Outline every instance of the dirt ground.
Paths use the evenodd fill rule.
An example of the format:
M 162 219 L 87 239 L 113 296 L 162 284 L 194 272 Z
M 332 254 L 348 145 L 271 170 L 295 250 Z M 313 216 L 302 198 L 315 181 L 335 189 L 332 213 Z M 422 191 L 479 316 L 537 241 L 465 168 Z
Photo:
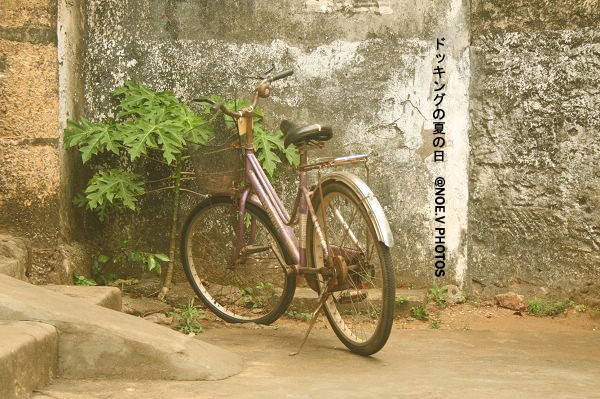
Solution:
M 394 329 L 421 330 L 432 329 L 432 318 L 439 321 L 438 329 L 447 330 L 544 331 L 550 329 L 557 331 L 584 330 L 600 332 L 600 311 L 589 307 L 584 311 L 579 311 L 574 307 L 570 307 L 563 313 L 554 317 L 539 317 L 531 315 L 524 311 L 520 312 L 499 307 L 489 301 L 470 301 L 464 304 L 458 304 L 442 309 L 433 308 L 437 314 L 432 313 L 429 321 L 414 320 L 406 315 L 396 315 Z M 148 295 L 158 292 L 158 281 L 149 280 L 129 289 L 125 288 L 123 295 L 123 300 L 126 307 L 130 303 L 130 298 L 141 300 L 147 304 L 147 309 L 143 306 L 139 309 L 131 309 L 135 315 L 143 315 L 157 311 L 165 312 L 165 304 Z M 174 309 L 184 306 L 195 296 L 188 284 L 178 284 L 173 286 L 167 298 L 167 304 Z M 302 330 L 307 325 L 308 309 L 298 312 L 291 312 L 285 315 L 271 326 L 254 326 L 250 328 L 272 328 L 276 329 L 282 326 L 296 327 Z M 205 329 L 222 328 L 228 325 L 207 310 L 204 314 L 206 319 L 201 322 Z M 326 320 L 324 316 L 320 316 L 315 328 L 326 328 Z M 201 304 L 196 297 L 195 304 Z

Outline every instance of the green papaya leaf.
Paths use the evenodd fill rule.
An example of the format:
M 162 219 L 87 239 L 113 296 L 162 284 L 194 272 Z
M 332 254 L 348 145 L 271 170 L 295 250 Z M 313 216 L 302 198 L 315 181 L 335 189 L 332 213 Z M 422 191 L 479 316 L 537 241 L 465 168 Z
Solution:
M 162 261 L 166 262 L 170 261 L 169 257 L 166 255 L 162 253 L 156 253 L 152 255 L 154 256 L 154 257 Z

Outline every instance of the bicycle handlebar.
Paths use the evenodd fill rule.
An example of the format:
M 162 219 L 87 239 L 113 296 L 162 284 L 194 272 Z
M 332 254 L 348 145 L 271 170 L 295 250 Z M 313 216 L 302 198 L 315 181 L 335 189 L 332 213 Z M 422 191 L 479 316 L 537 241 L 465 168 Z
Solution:
M 271 82 L 285 78 L 292 75 L 293 74 L 293 70 L 290 69 L 279 73 L 273 76 L 270 80 Z
M 256 88 L 252 106 L 252 108 L 256 107 L 259 97 L 265 98 L 270 95 L 270 83 L 277 80 L 283 79 L 293 74 L 293 70 L 290 69 L 271 76 L 266 77 Z M 235 119 L 242 117 L 242 111 L 230 111 L 223 103 L 219 103 L 207 98 L 199 98 L 193 100 L 197 102 L 205 102 L 211 104 L 211 111 L 214 112 L 221 110 L 225 114 Z

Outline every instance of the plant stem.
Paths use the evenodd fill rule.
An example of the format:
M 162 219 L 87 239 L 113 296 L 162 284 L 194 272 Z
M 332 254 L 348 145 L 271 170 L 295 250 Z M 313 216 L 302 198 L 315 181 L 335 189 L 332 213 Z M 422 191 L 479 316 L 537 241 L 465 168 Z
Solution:
M 170 238 L 169 263 L 164 279 L 162 288 L 158 296 L 162 300 L 170 290 L 172 280 L 174 265 L 176 241 L 177 225 L 178 214 L 180 202 L 180 189 L 182 166 L 181 154 L 177 154 L 175 169 L 174 197 Z

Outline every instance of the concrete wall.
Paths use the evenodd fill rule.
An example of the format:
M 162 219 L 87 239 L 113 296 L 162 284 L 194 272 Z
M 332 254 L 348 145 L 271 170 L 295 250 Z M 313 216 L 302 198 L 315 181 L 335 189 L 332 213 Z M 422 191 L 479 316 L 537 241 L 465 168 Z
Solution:
M 136 234 L 146 234 L 157 250 L 166 251 L 166 235 L 156 234 L 167 213 L 161 197 L 147 198 L 142 213 L 101 230 L 69 205 L 74 192 L 81 188 L 87 177 L 74 151 L 61 151 L 61 131 L 67 118 L 83 114 L 95 118 L 111 117 L 115 104 L 109 93 L 128 79 L 145 82 L 156 89 L 172 89 L 185 100 L 213 92 L 227 97 L 246 96 L 254 84 L 234 74 L 254 74 L 274 64 L 277 69 L 293 68 L 297 74 L 275 86 L 272 98 L 264 107 L 272 127 L 284 117 L 297 121 L 332 123 L 336 136 L 324 155 L 357 152 L 371 153 L 373 186 L 387 212 L 397 242 L 393 252 L 400 284 L 428 285 L 455 282 L 486 296 L 509 289 L 525 292 L 563 291 L 581 298 L 600 298 L 600 289 L 594 282 L 600 277 L 599 146 L 594 133 L 599 129 L 599 0 L 555 2 L 510 0 L 499 3 L 485 0 L 395 1 L 288 0 L 275 3 L 265 0 L 212 1 L 188 0 L 7 0 L 0 5 L 0 228 L 33 239 L 34 264 L 41 281 L 67 279 L 72 269 L 85 262 L 74 242 L 87 230 L 97 242 L 103 234 L 114 239 L 122 226 L 135 220 Z M 432 144 L 436 56 L 445 55 L 446 163 L 435 163 Z M 434 179 L 439 176 L 446 179 L 445 211 L 447 276 L 442 280 L 434 278 L 435 202 Z M 445 37 L 445 47 L 435 50 L 438 37 Z M 184 215 L 194 200 L 185 198 Z M 291 184 L 280 187 L 290 196 Z
M 96 118 L 112 117 L 114 103 L 109 93 L 127 80 L 143 81 L 156 89 L 172 89 L 185 100 L 215 92 L 225 97 L 248 96 L 255 83 L 236 75 L 255 75 L 274 64 L 277 70 L 294 68 L 295 76 L 273 86 L 274 95 L 264 104 L 271 126 L 277 126 L 283 118 L 306 122 L 333 124 L 335 137 L 324 154 L 371 153 L 373 186 L 388 215 L 397 244 L 392 253 L 401 283 L 430 284 L 434 278 L 433 221 L 433 183 L 435 175 L 448 175 L 448 254 L 448 282 L 463 281 L 466 269 L 467 155 L 469 61 L 468 52 L 468 3 L 459 0 L 427 1 L 400 0 L 383 2 L 363 1 L 284 1 L 275 3 L 267 0 L 214 1 L 122 0 L 87 0 L 87 25 L 85 79 L 85 113 Z M 446 37 L 447 94 L 445 101 L 450 141 L 448 152 L 450 161 L 443 164 L 433 162 L 432 131 L 432 95 L 437 37 Z M 289 194 L 292 187 L 283 186 Z
M 600 124 L 600 30 L 599 1 L 567 1 L 550 3 L 542 0 L 497 2 L 480 0 L 472 2 L 472 45 L 470 202 L 469 207 L 469 269 L 473 287 L 485 293 L 511 288 L 521 290 L 549 290 L 600 297 L 600 286 L 594 283 L 600 276 L 600 145 L 597 137 Z

